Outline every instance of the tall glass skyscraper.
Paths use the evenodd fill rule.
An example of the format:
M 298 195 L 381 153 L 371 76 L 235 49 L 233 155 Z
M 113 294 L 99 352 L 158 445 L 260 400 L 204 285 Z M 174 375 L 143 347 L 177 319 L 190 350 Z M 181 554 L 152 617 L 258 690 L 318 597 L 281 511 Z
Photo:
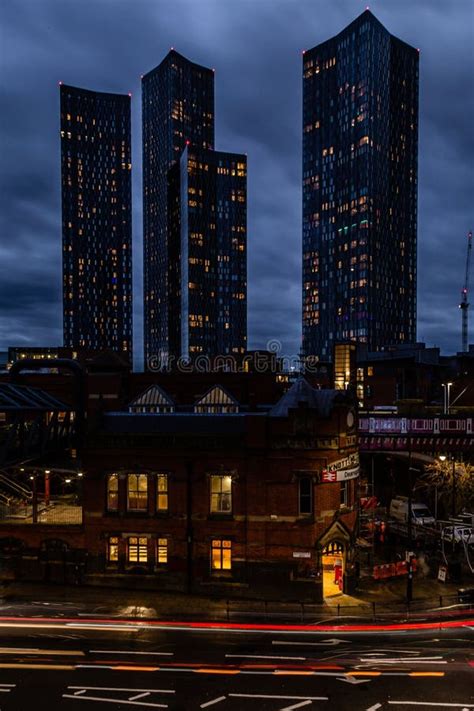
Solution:
M 144 294 L 145 368 L 153 358 L 165 363 L 167 358 L 240 354 L 246 349 L 246 278 L 246 184 L 247 162 L 244 155 L 214 151 L 214 72 L 190 61 L 172 49 L 159 66 L 142 78 L 143 126 L 144 252 Z
M 339 34 L 303 54 L 303 353 L 325 360 L 331 360 L 334 341 L 355 341 L 367 343 L 370 350 L 378 350 L 385 345 L 416 341 L 417 173 L 418 133 L 418 51 L 390 34 L 368 9 Z
M 131 223 L 131 125 L 129 96 L 96 92 L 60 84 L 60 107 L 63 261 L 63 316 L 64 346 L 74 348 L 109 349 L 126 354 L 132 361 L 132 246 Z
M 211 149 L 214 145 L 214 71 L 191 62 L 172 49 L 159 65 L 142 78 L 143 202 L 144 238 L 144 325 L 145 367 L 151 357 L 167 358 L 172 352 L 176 355 L 174 344 L 170 340 L 170 332 L 173 328 L 173 283 L 180 272 L 179 250 L 176 244 L 170 244 L 170 229 L 171 219 L 168 213 L 168 185 L 170 168 L 179 161 L 188 140 L 197 149 Z
M 192 358 L 201 354 L 213 357 L 220 355 L 242 356 L 246 350 L 247 304 L 247 266 L 246 243 L 247 192 L 246 188 L 247 160 L 245 155 L 193 148 L 189 146 L 184 151 L 175 173 L 175 180 L 179 177 L 179 185 L 174 192 L 179 211 L 179 219 L 173 221 L 174 229 L 180 230 L 174 243 L 179 244 L 180 257 L 180 283 L 170 290 L 178 296 L 173 313 L 173 352 L 179 352 L 183 358 Z

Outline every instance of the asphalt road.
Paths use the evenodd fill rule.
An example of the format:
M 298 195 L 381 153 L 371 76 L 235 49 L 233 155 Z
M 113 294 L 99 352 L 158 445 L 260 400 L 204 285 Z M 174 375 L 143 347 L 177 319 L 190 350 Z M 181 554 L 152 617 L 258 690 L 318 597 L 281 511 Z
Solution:
M 23 618 L 9 619 L 3 616 L 0 620 L 0 711 L 9 711 L 144 709 L 243 711 L 292 711 L 297 709 L 343 711 L 381 711 L 405 709 L 474 709 L 474 629 L 470 623 L 446 629 L 381 632 L 326 632 L 315 629 L 307 633 L 282 629 L 252 631 L 240 628 L 220 630 L 211 627 L 197 630 L 167 623 L 123 623 L 118 620 Z

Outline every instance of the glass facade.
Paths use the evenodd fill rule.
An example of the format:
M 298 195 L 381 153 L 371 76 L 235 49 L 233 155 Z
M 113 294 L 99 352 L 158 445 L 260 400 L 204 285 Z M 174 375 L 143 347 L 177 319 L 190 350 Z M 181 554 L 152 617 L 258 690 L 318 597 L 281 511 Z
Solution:
M 247 242 L 246 238 L 247 206 L 247 167 L 246 156 L 207 150 L 196 150 L 189 146 L 183 153 L 178 170 L 172 172 L 169 194 L 174 200 L 173 214 L 179 210 L 170 230 L 172 242 L 180 243 L 180 277 L 171 286 L 171 293 L 176 295 L 170 337 L 174 352 L 188 359 L 201 355 L 214 356 L 227 354 L 242 355 L 246 349 L 247 315 Z
M 170 224 L 173 219 L 168 210 L 170 200 L 168 190 L 170 169 L 180 161 L 181 155 L 188 141 L 198 149 L 211 149 L 214 145 L 214 71 L 191 62 L 172 49 L 160 64 L 142 78 L 143 185 L 144 273 L 144 326 L 145 366 L 151 357 L 167 357 L 180 346 L 170 340 L 170 331 L 174 324 L 173 320 L 179 306 L 179 283 L 180 277 L 179 242 L 170 243 Z
M 391 35 L 368 10 L 338 35 L 303 54 L 303 350 L 305 355 L 331 361 L 334 342 L 355 341 L 367 343 L 370 350 L 378 350 L 385 345 L 416 341 L 417 162 L 418 144 L 418 51 Z
M 131 221 L 131 129 L 129 96 L 96 92 L 60 84 L 60 114 L 62 205 L 63 275 L 63 327 L 65 348 L 109 349 L 132 356 L 132 246 Z

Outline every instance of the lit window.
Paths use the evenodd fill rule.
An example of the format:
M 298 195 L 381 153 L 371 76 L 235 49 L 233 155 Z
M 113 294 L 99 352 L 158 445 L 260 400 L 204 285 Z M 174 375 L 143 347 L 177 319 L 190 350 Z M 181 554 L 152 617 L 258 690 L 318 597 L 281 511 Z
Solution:
M 165 538 L 159 538 L 157 542 L 157 564 L 166 564 L 168 561 L 168 540 Z
M 128 538 L 128 563 L 146 563 L 148 559 L 148 552 L 147 537 L 137 537 L 133 536 Z
M 232 509 L 232 481 L 231 476 L 227 475 L 219 476 L 214 474 L 211 478 L 211 496 L 210 507 L 211 513 L 230 513 Z
M 117 474 L 110 474 L 107 478 L 107 511 L 118 511 L 118 485 L 119 483 Z
M 127 506 L 128 510 L 133 510 L 146 511 L 147 509 L 148 493 L 148 479 L 146 474 L 129 474 L 127 478 Z
M 157 474 L 157 512 L 164 512 L 168 511 L 168 474 Z
M 111 536 L 108 538 L 107 549 L 107 562 L 112 563 L 118 562 L 118 554 L 119 538 L 116 536 Z
M 299 514 L 312 514 L 312 483 L 310 477 L 302 477 L 299 481 Z
M 232 544 L 230 540 L 217 539 L 213 539 L 211 549 L 211 566 L 212 570 L 231 570 L 232 565 L 231 552 Z

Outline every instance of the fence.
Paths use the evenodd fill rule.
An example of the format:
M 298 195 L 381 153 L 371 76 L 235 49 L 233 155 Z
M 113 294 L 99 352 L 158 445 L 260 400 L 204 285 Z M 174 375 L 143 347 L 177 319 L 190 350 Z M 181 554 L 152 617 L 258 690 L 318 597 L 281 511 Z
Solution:
M 226 600 L 226 619 L 230 621 L 245 618 L 259 619 L 265 621 L 276 619 L 288 621 L 292 620 L 304 624 L 316 624 L 322 620 L 326 622 L 333 620 L 347 621 L 360 619 L 373 622 L 390 619 L 401 619 L 407 620 L 423 617 L 432 619 L 451 610 L 453 615 L 472 609 L 472 602 L 460 602 L 460 595 L 441 595 L 435 598 L 416 600 L 409 603 L 403 601 L 389 603 L 369 602 L 356 605 L 347 605 L 341 604 L 326 606 L 302 602 L 289 603 L 263 600 L 254 602 L 233 600 Z
M 44 495 L 37 495 L 30 499 L 25 498 L 21 499 L 0 494 L 0 524 L 56 524 L 60 525 L 69 524 L 73 525 L 82 524 L 82 504 L 77 494 L 70 494 L 49 496 L 46 500 Z

